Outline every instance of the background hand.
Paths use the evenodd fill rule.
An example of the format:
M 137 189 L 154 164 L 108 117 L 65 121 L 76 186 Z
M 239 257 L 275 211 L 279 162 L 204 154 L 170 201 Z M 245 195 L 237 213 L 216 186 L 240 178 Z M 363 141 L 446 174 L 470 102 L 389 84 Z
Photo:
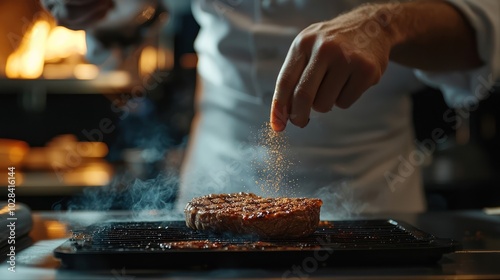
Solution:
M 77 30 L 80 29 L 85 29 L 94 24 L 106 16 L 107 12 L 113 7 L 113 0 L 41 0 L 42 4 L 57 20 L 59 24 L 69 28 Z

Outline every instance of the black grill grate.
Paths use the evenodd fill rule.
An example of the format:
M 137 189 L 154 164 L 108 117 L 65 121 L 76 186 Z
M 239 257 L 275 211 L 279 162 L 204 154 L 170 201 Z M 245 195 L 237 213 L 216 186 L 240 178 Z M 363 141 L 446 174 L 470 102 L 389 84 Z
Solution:
M 240 236 L 213 234 L 195 231 L 187 228 L 183 221 L 163 222 L 125 222 L 101 224 L 94 225 L 74 232 L 72 238 L 55 251 L 56 256 L 69 263 L 77 256 L 88 256 L 92 255 L 99 256 L 129 257 L 133 254 L 141 254 L 145 256 L 155 255 L 160 257 L 171 256 L 170 260 L 184 255 L 178 253 L 188 253 L 190 264 L 197 260 L 197 255 L 202 263 L 207 263 L 207 252 L 218 258 L 229 252 L 236 253 L 259 253 L 257 254 L 246 254 L 246 256 L 256 255 L 261 260 L 268 256 L 279 257 L 276 253 L 288 253 L 293 252 L 297 256 L 319 250 L 335 250 L 335 256 L 345 258 L 350 256 L 358 259 L 356 263 L 360 263 L 359 256 L 366 260 L 377 261 L 380 257 L 400 261 L 402 256 L 407 260 L 414 259 L 419 251 L 421 258 L 433 261 L 440 258 L 442 254 L 453 251 L 456 245 L 452 240 L 439 239 L 407 224 L 389 220 L 356 220 L 350 221 L 321 222 L 315 233 L 305 238 L 297 239 L 258 239 L 253 236 Z
M 135 223 L 116 223 L 92 226 L 82 231 L 75 231 L 71 240 L 76 248 L 80 250 L 94 250 L 98 251 L 113 250 L 169 250 L 164 244 L 175 242 L 194 241 L 215 242 L 229 244 L 248 245 L 251 249 L 259 240 L 252 236 L 237 237 L 228 235 L 209 234 L 192 230 L 186 227 L 183 222 L 171 222 L 167 223 L 151 222 L 139 222 Z M 280 240 L 276 239 L 260 240 L 261 247 L 268 248 L 285 248 L 290 249 L 294 247 L 300 248 L 322 246 L 329 246 L 337 248 L 373 248 L 377 247 L 388 248 L 398 248 L 410 246 L 427 246 L 433 241 L 433 237 L 422 232 L 410 231 L 394 222 L 382 221 L 342 221 L 334 223 L 324 221 L 313 235 L 305 238 Z

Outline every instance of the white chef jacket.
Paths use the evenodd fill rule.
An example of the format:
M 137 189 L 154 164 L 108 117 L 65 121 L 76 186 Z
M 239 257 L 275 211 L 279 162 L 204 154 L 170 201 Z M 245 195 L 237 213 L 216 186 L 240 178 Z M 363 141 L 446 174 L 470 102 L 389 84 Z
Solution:
M 368 1 L 356 0 L 255 0 L 194 0 L 192 10 L 201 27 L 195 46 L 199 57 L 198 71 L 203 85 L 197 100 L 198 112 L 194 122 L 178 198 L 179 208 L 196 195 L 248 191 L 273 196 L 256 185 L 259 175 L 255 167 L 255 161 L 260 159 L 262 148 L 254 144 L 260 128 L 269 120 L 270 106 L 277 76 L 291 43 L 297 34 L 310 24 L 328 19 Z M 421 159 L 415 157 L 415 139 L 412 126 L 410 93 L 421 86 L 412 69 L 390 63 L 379 84 L 369 89 L 350 109 L 337 109 L 325 114 L 313 112 L 308 127 L 301 129 L 289 124 L 286 130 L 290 147 L 282 151 L 296 163 L 291 168 L 289 180 L 297 183 L 284 185 L 280 188 L 286 195 L 313 196 L 323 199 L 322 218 L 340 218 L 353 213 L 386 212 L 392 211 L 417 212 L 426 210 L 420 171 Z M 499 34 L 493 35 L 493 15 L 476 2 L 456 0 L 457 6 L 464 10 L 479 33 L 488 32 L 478 40 L 482 57 L 487 61 L 498 60 L 498 54 L 491 51 L 498 48 Z M 433 76 L 429 73 L 418 72 L 421 78 L 447 89 L 457 85 L 452 75 Z M 469 73 L 459 73 L 468 83 L 462 89 L 473 87 Z M 498 64 L 487 63 L 484 69 L 494 69 L 498 74 Z M 402 180 L 390 181 L 388 174 L 401 176 Z M 485 0 L 485 6 L 492 5 L 492 1 Z

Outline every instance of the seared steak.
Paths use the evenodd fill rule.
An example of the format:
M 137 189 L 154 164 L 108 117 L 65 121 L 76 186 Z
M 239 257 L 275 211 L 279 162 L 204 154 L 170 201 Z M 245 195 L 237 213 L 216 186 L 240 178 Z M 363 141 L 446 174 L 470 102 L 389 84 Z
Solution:
M 205 230 L 222 233 L 224 232 L 236 234 L 251 234 L 266 238 L 294 238 L 303 237 L 312 234 L 318 225 L 322 202 L 320 199 L 302 198 L 264 198 L 251 193 L 241 193 L 223 194 L 212 194 L 200 197 L 194 198 L 187 204 L 184 210 L 187 226 L 197 230 Z

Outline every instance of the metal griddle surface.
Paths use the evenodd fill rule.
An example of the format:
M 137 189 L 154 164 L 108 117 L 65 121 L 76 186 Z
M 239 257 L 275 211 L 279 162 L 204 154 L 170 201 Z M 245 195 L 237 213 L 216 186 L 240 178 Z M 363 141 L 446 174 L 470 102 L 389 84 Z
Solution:
M 322 221 L 314 234 L 305 238 L 297 239 L 259 239 L 253 236 L 239 236 L 214 234 L 195 231 L 186 227 L 184 221 L 156 222 L 125 222 L 98 224 L 73 232 L 72 237 L 54 251 L 55 256 L 60 259 L 66 268 L 92 269 L 116 267 L 160 268 L 203 267 L 241 267 L 288 266 L 300 263 L 308 257 L 316 258 L 323 265 L 336 265 L 347 264 L 352 265 L 407 264 L 432 264 L 439 260 L 443 254 L 453 252 L 458 244 L 452 240 L 437 238 L 408 224 L 392 220 L 354 220 L 352 221 Z

